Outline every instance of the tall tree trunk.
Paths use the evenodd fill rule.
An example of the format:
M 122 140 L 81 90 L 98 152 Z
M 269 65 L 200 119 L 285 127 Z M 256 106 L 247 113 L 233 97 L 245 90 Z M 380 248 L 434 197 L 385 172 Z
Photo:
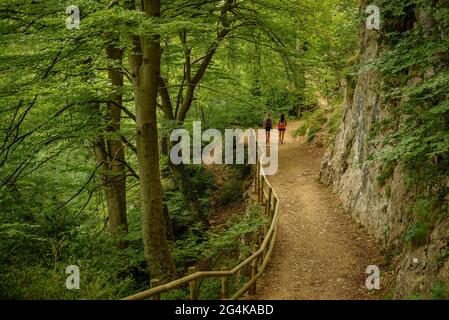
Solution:
M 114 90 L 108 95 L 111 101 L 107 106 L 107 119 L 109 123 L 108 129 L 110 138 L 106 141 L 107 150 L 109 158 L 108 179 L 106 188 L 111 189 L 107 193 L 107 200 L 109 212 L 109 219 L 108 227 L 111 232 L 122 231 L 127 232 L 128 226 L 126 208 L 126 171 L 124 147 L 119 134 L 120 130 L 122 97 L 123 75 L 121 67 L 123 56 L 123 51 L 115 46 L 113 42 L 115 39 L 109 34 L 105 36 L 111 42 L 106 49 L 107 57 L 113 61 L 115 65 L 110 66 L 108 70 L 108 79 Z
M 106 113 L 106 120 L 109 124 L 107 129 L 110 138 L 106 139 L 103 134 L 99 135 L 94 143 L 94 150 L 97 167 L 99 171 L 108 209 L 108 230 L 112 233 L 123 232 L 127 232 L 128 228 L 126 208 L 126 170 L 124 148 L 121 139 L 119 135 L 121 118 L 121 110 L 119 106 L 122 104 L 122 96 L 121 92 L 123 84 L 123 76 L 121 68 L 123 52 L 114 46 L 114 39 L 111 34 L 106 34 L 105 37 L 110 43 L 106 46 L 106 54 L 114 63 L 109 66 L 108 71 L 108 79 L 113 89 L 109 96 L 111 102 L 107 104 Z M 100 111 L 100 107 L 97 103 L 94 108 L 97 115 Z M 118 244 L 119 248 L 126 248 L 126 243 L 122 242 Z
M 162 198 L 162 190 L 160 178 L 157 121 L 156 113 L 157 108 L 158 80 L 159 82 L 161 51 L 159 35 L 154 35 L 141 38 L 141 40 L 134 38 L 134 50 L 129 54 L 135 98 L 137 129 L 137 145 L 139 169 L 141 202 L 144 251 L 150 274 L 150 277 L 157 277 L 164 280 L 168 280 L 174 277 L 175 267 L 167 240 Z M 148 17 L 160 17 L 160 0 L 144 0 L 143 10 Z

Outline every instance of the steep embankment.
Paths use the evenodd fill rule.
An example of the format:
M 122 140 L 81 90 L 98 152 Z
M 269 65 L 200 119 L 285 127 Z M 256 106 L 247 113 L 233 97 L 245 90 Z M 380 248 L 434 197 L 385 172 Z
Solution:
M 344 116 L 342 123 L 334 143 L 327 152 L 322 163 L 321 181 L 333 186 L 334 191 L 338 194 L 346 209 L 350 210 L 355 220 L 364 225 L 372 235 L 381 240 L 385 256 L 392 261 L 394 282 L 391 293 L 396 298 L 412 297 L 432 297 L 448 289 L 443 283 L 449 284 L 449 219 L 443 215 L 431 222 L 424 220 L 425 216 L 432 215 L 431 208 L 425 208 L 419 217 L 413 214 L 411 206 L 415 204 L 420 190 L 416 185 L 407 184 L 408 172 L 398 164 L 390 168 L 384 163 L 379 161 L 369 162 L 369 158 L 384 147 L 381 143 L 387 136 L 393 134 L 394 130 L 382 131 L 373 137 L 373 128 L 386 119 L 390 119 L 395 111 L 397 116 L 393 122 L 399 128 L 408 119 L 405 114 L 397 115 L 399 109 L 386 102 L 384 89 L 385 83 L 380 74 L 372 70 L 362 69 L 355 80 L 356 84 L 355 89 L 348 85 Z M 361 28 L 360 63 L 364 64 L 390 48 L 383 46 L 382 34 L 374 30 L 367 30 L 363 24 Z M 417 8 L 410 7 L 407 20 L 401 26 L 401 21 L 391 19 L 391 24 L 384 27 L 403 32 L 409 28 L 426 28 L 428 17 Z M 408 73 L 406 85 L 410 87 L 417 84 L 433 74 L 424 69 L 418 73 L 415 65 Z M 395 105 L 407 102 L 408 97 L 404 96 Z M 432 162 L 423 161 L 420 166 L 431 166 Z M 427 189 L 436 194 L 438 185 Z M 362 1 L 362 8 L 367 5 L 367 1 Z M 383 274 L 388 270 L 382 270 Z
M 253 299 L 368 299 L 373 298 L 365 287 L 366 271 L 367 265 L 378 264 L 381 260 L 378 254 L 378 247 L 374 240 L 343 211 L 340 201 L 318 179 L 321 158 L 324 150 L 304 143 L 300 143 L 292 138 L 292 133 L 300 123 L 291 123 L 286 133 L 285 144 L 279 146 L 279 171 L 269 179 L 281 200 L 277 237 L 272 257 L 265 273 L 258 285 L 258 294 Z

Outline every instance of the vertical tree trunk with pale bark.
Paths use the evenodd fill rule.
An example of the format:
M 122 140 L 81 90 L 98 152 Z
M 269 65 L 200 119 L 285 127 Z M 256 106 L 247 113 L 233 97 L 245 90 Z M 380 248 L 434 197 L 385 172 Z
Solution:
M 106 189 L 108 189 L 106 193 L 109 215 L 108 227 L 111 232 L 122 231 L 127 231 L 128 227 L 126 209 L 126 171 L 124 147 L 120 137 L 120 130 L 122 95 L 121 91 L 123 84 L 123 75 L 121 67 L 123 56 L 123 51 L 112 44 L 109 44 L 106 49 L 107 57 L 115 62 L 117 66 L 110 66 L 108 70 L 108 78 L 113 90 L 109 96 L 111 101 L 107 107 L 107 119 L 109 123 L 108 131 L 112 137 L 106 140 L 107 151 L 109 159 Z
M 157 118 L 156 119 L 158 86 L 160 71 L 161 48 L 159 35 L 155 35 L 138 38 L 133 37 L 134 48 L 129 55 L 135 99 L 137 126 L 137 146 L 139 169 L 143 238 L 145 257 L 149 267 L 150 277 L 157 277 L 163 280 L 172 279 L 175 273 L 175 267 L 167 240 L 162 198 L 162 190 L 160 178 Z M 144 0 L 142 8 L 147 17 L 156 18 L 160 17 L 160 0 Z
M 106 54 L 111 63 L 108 69 L 108 80 L 112 88 L 106 108 L 106 120 L 109 124 L 107 129 L 109 137 L 105 139 L 104 135 L 100 135 L 96 138 L 94 149 L 95 157 L 106 200 L 108 211 L 108 219 L 107 223 L 108 229 L 111 233 L 128 232 L 128 227 L 126 201 L 126 171 L 124 147 L 120 136 L 121 114 L 123 78 L 122 67 L 123 51 L 117 47 L 115 43 L 118 39 L 108 32 L 104 38 L 109 42 L 106 47 Z M 126 243 L 121 243 L 117 244 L 121 248 L 126 247 Z M 100 113 L 100 106 L 96 105 L 96 112 Z

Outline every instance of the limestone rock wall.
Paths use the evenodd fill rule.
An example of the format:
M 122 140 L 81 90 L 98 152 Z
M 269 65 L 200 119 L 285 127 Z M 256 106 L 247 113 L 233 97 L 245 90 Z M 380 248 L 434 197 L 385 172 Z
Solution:
M 407 207 L 415 198 L 413 191 L 407 190 L 404 182 L 405 174 L 399 167 L 394 168 L 393 175 L 383 187 L 376 180 L 385 164 L 366 160 L 380 147 L 379 141 L 390 132 L 383 132 L 381 136 L 370 139 L 371 130 L 375 124 L 389 116 L 388 107 L 384 102 L 381 76 L 375 71 L 361 68 L 355 83 L 355 88 L 347 87 L 344 117 L 334 142 L 328 149 L 322 163 L 320 178 L 322 182 L 331 186 L 341 199 L 348 212 L 373 235 L 380 240 L 384 254 L 393 267 L 394 288 L 392 292 L 395 298 L 403 298 L 418 294 L 428 292 L 435 286 L 435 279 L 442 279 L 449 285 L 449 261 L 444 256 L 449 244 L 449 219 L 439 222 L 433 230 L 426 244 L 416 247 L 404 243 L 405 232 L 412 222 Z M 368 30 L 361 24 L 360 59 L 361 65 L 378 56 L 379 52 L 386 49 L 380 47 L 379 34 L 376 30 Z

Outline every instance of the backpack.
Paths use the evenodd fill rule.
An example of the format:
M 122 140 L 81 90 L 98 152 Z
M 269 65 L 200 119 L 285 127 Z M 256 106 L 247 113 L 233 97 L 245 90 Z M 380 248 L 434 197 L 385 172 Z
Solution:
M 271 119 L 266 119 L 265 122 L 265 128 L 266 128 L 270 127 L 271 129 L 272 125 Z
M 279 122 L 278 125 L 278 129 L 285 129 L 286 128 L 285 119 L 283 122 Z

